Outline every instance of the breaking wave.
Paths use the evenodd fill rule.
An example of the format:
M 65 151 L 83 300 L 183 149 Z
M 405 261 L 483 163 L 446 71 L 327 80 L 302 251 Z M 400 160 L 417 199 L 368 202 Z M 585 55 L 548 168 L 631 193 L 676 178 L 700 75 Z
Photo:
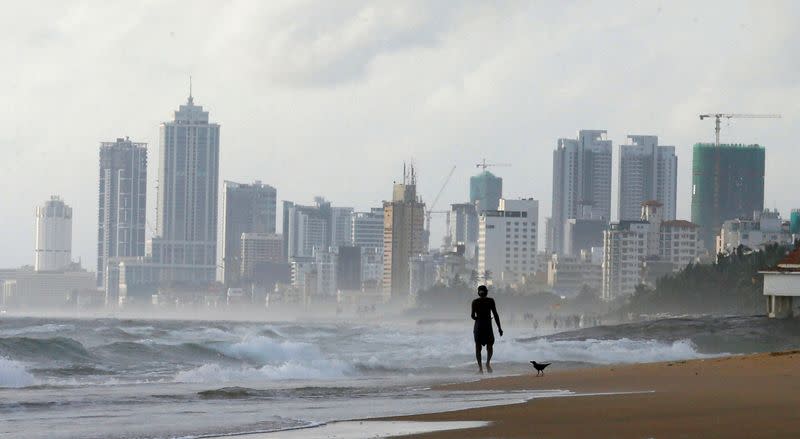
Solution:
M 37 381 L 32 374 L 30 374 L 22 363 L 5 358 L 0 357 L 0 388 L 15 388 L 31 386 L 37 384 Z

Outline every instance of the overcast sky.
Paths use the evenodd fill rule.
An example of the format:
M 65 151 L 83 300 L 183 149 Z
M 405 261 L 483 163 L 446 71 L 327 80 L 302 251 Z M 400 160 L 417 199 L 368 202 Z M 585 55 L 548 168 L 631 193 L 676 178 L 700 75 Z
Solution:
M 315 195 L 324 195 L 336 205 L 367 209 L 390 197 L 392 181 L 401 177 L 402 162 L 413 158 L 417 166 L 421 196 L 430 203 L 452 165 L 458 167 L 437 208 L 468 199 L 468 179 L 480 158 L 514 165 L 492 170 L 504 178 L 505 196 L 539 198 L 542 218 L 551 212 L 552 151 L 558 137 L 575 137 L 579 129 L 605 129 L 614 142 L 616 211 L 616 155 L 627 134 L 657 134 L 663 144 L 676 146 L 679 164 L 678 217 L 690 217 L 691 145 L 698 141 L 713 141 L 713 122 L 697 119 L 700 112 L 782 113 L 783 119 L 735 119 L 723 125 L 721 140 L 764 144 L 767 149 L 766 207 L 777 207 L 786 217 L 790 208 L 800 206 L 797 122 L 800 111 L 799 2 L 468 2 L 257 1 L 214 1 L 24 2 L 4 6 L 0 21 L 0 150 L 0 249 L 0 268 L 33 263 L 34 207 L 56 193 L 74 208 L 73 257 L 95 269 L 99 142 L 125 136 L 150 145 L 148 216 L 154 225 L 158 127 L 188 97 L 188 75 L 193 75 L 195 102 L 208 109 L 212 120 L 221 124 L 220 180 L 247 181 L 259 179 L 278 188 L 278 198 L 310 203 Z M 443 232 L 443 219 L 433 231 L 437 243 Z

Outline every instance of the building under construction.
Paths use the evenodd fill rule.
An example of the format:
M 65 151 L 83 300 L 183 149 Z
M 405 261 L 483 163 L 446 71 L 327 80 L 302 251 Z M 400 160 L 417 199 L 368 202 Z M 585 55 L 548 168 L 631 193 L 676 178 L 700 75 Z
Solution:
M 384 201 L 384 257 L 383 284 L 384 292 L 394 300 L 401 300 L 409 297 L 409 268 L 410 258 L 427 252 L 427 246 L 424 226 L 425 216 L 425 205 L 416 194 L 416 177 L 413 165 L 408 173 L 404 168 L 403 183 L 395 183 L 393 187 L 393 196 L 392 201 Z
M 691 217 L 693 222 L 701 227 L 700 234 L 703 246 L 710 251 L 714 251 L 715 238 L 725 220 L 741 218 L 752 218 L 755 211 L 763 211 L 764 199 L 765 149 L 759 145 L 726 144 L 698 143 L 693 148 L 692 205 Z

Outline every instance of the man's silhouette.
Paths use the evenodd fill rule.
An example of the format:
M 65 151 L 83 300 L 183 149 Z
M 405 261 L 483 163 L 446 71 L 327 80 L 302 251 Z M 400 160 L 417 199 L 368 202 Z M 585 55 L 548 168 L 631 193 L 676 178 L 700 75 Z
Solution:
M 502 337 L 503 333 L 494 300 L 488 297 L 488 288 L 482 284 L 478 289 L 479 298 L 473 300 L 472 305 L 471 317 L 475 321 L 473 330 L 476 352 L 476 359 L 481 373 L 483 372 L 482 359 L 482 346 L 486 346 L 487 354 L 486 369 L 490 374 L 492 370 L 490 363 L 493 353 L 494 335 L 492 325 L 492 314 L 498 328 L 499 335 Z

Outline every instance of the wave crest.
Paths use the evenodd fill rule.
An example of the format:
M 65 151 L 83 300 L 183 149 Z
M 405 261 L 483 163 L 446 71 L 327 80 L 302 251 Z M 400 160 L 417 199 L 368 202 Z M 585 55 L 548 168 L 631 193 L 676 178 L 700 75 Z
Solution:
M 5 358 L 0 357 L 0 388 L 18 388 L 31 386 L 37 384 L 37 381 L 32 374 L 28 372 L 22 363 Z

